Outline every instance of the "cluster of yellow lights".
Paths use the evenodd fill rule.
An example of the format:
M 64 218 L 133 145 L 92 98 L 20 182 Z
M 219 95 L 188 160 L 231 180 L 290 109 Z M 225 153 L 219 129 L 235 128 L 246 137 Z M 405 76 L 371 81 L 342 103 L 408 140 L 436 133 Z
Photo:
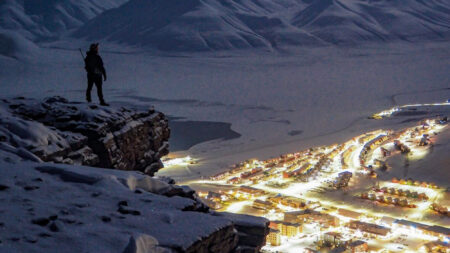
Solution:
M 411 107 L 415 107 L 434 106 L 446 106 L 450 105 L 450 102 L 445 102 L 443 103 L 434 103 L 416 104 L 412 104 L 400 106 L 396 106 L 387 110 L 382 111 L 378 113 L 372 115 L 372 118 L 377 119 L 381 119 L 387 117 L 389 117 L 394 113 L 403 109 Z
M 168 167 L 181 166 L 185 166 L 191 164 L 195 162 L 195 159 L 194 159 L 189 156 L 185 156 L 187 157 L 175 158 L 171 158 L 173 159 L 168 158 L 163 160 L 164 167 Z
M 323 198 L 321 194 L 309 194 L 318 189 L 326 188 L 328 184 L 338 176 L 339 172 L 346 171 L 352 172 L 356 178 L 363 177 L 370 172 L 362 170 L 362 166 L 374 163 L 376 159 L 383 159 L 381 147 L 390 149 L 394 148 L 392 143 L 381 144 L 373 150 L 371 155 L 362 164 L 361 155 L 367 143 L 381 135 L 391 135 L 390 131 L 379 130 L 361 135 L 343 144 L 337 155 L 330 156 L 331 162 L 328 168 L 320 177 L 304 182 L 294 182 L 290 179 L 286 179 L 282 176 L 282 172 L 288 170 L 288 162 L 272 169 L 270 173 L 275 175 L 269 179 L 274 183 L 288 185 L 284 187 L 273 187 L 263 180 L 255 181 L 246 180 L 239 182 L 237 186 L 249 186 L 267 192 L 261 195 L 244 193 L 237 190 L 229 190 L 228 194 L 232 195 L 238 199 L 227 204 L 221 210 L 236 213 L 247 213 L 254 199 L 267 200 L 268 196 L 278 194 L 303 199 L 309 202 L 309 208 L 320 210 L 337 217 L 344 222 L 349 222 L 350 218 L 340 215 L 336 208 L 345 209 L 363 214 L 358 220 L 364 222 L 382 224 L 382 217 L 389 215 L 396 219 L 421 220 L 423 215 L 428 210 L 432 200 L 443 198 L 442 190 L 406 185 L 395 184 L 390 182 L 380 182 L 384 186 L 426 193 L 430 200 L 418 203 L 416 208 L 408 211 L 408 218 L 394 213 L 388 215 L 383 209 L 375 210 L 361 206 L 355 206 L 346 204 L 341 201 L 335 201 Z M 333 227 L 325 230 L 329 232 L 340 232 L 344 237 L 355 238 L 366 238 L 368 242 L 369 246 L 376 248 L 381 244 L 383 249 L 369 252 L 388 252 L 393 251 L 400 252 L 426 252 L 424 247 L 407 246 L 399 239 L 408 234 L 408 241 L 434 241 L 439 239 L 438 237 L 427 235 L 418 230 L 401 228 L 394 224 L 389 226 L 393 231 L 387 235 L 373 239 L 367 239 L 364 233 L 358 230 L 352 230 L 343 226 Z M 281 246 L 266 245 L 263 250 L 269 252 L 303 252 L 305 245 L 313 245 L 325 231 L 312 224 L 307 224 L 315 229 L 294 238 L 281 237 Z M 403 132 L 401 136 L 395 137 L 403 143 L 416 143 L 407 147 L 411 148 L 410 159 L 420 159 L 428 153 L 428 148 L 419 146 L 421 136 L 412 136 L 416 128 L 412 127 Z M 292 207 L 277 204 L 275 208 L 259 214 L 271 220 L 283 220 L 284 212 L 299 210 Z M 205 183 L 217 185 L 229 185 L 228 178 L 239 177 L 238 173 L 243 172 L 239 170 L 221 178 L 210 180 L 200 180 L 196 183 Z M 377 114 L 381 117 L 386 117 L 403 108 L 414 106 L 450 105 L 450 103 L 438 103 L 434 104 L 408 105 L 394 108 Z M 173 159 L 163 163 L 168 166 L 192 164 L 193 159 L 189 157 Z M 252 159 L 242 165 L 243 169 L 249 171 L 257 167 L 265 167 L 265 162 Z M 425 133 L 441 132 L 445 127 L 430 120 L 426 122 L 429 126 Z M 334 145 L 327 147 L 321 147 L 320 152 L 325 155 L 331 154 L 338 146 Z M 315 165 L 319 160 L 315 155 L 308 158 L 308 164 Z M 346 164 L 345 168 L 340 157 L 346 156 Z M 449 239 L 444 237 L 444 241 Z M 410 250 L 411 247 L 416 250 Z

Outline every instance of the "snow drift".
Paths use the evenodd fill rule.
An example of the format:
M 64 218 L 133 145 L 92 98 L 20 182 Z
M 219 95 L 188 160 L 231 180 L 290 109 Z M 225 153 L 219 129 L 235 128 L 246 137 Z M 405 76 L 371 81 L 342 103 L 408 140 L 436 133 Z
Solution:
M 118 8 L 105 12 L 88 22 L 72 35 L 76 37 L 82 37 L 92 40 L 105 40 L 132 45 L 142 46 L 171 51 L 197 51 L 262 47 L 271 48 L 283 45 L 303 45 L 350 44 L 365 41 L 421 40 L 447 39 L 450 33 L 450 1 L 446 0 L 370 1 L 352 0 L 348 1 L 336 0 L 312 1 L 278 0 L 274 1 L 264 0 L 223 1 L 219 0 L 152 0 L 146 1 L 132 0 Z

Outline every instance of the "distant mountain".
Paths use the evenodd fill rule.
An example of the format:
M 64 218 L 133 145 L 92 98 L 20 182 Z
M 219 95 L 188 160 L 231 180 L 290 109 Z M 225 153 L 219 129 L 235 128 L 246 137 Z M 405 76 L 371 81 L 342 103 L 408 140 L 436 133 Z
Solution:
M 106 11 L 89 21 L 75 32 L 72 36 L 95 40 L 105 40 L 132 45 L 171 51 L 200 51 L 265 47 L 270 48 L 282 45 L 303 45 L 348 44 L 358 43 L 363 41 L 424 40 L 446 39 L 450 37 L 450 0 L 131 0 L 118 8 Z
M 450 34 L 450 0 L 348 0 L 321 0 L 319 1 L 311 1 L 310 5 L 303 9 L 298 11 L 292 18 L 292 24 L 301 29 L 306 30 L 325 41 L 335 44 L 346 43 L 365 40 L 379 40 L 383 41 L 396 40 L 430 40 L 448 38 Z
M 0 29 L 14 31 L 31 40 L 44 40 L 59 36 L 68 30 L 76 28 L 84 24 L 85 22 L 108 9 L 117 7 L 129 0 L 110 0 L 106 1 L 102 0 L 19 0 L 2 0 L 0 3 Z
M 39 48 L 31 41 L 27 39 L 18 33 L 13 31 L 7 30 L 0 30 L 0 56 L 2 55 L 8 57 L 18 59 L 25 59 L 25 58 L 29 59 L 38 56 L 39 52 Z
M 297 43 L 318 43 L 317 39 L 289 24 L 286 19 L 281 17 L 283 12 L 288 12 L 290 8 L 299 8 L 297 1 L 250 0 L 236 1 L 214 0 L 133 0 L 118 8 L 107 12 L 92 20 L 78 30 L 73 36 L 87 38 L 93 40 L 104 39 L 117 42 L 140 46 L 149 46 L 164 50 L 187 50 L 191 51 L 214 50 L 238 48 L 269 47 L 275 46 L 280 41 L 291 41 Z
M 58 39 L 70 30 L 80 27 L 86 22 L 106 10 L 117 7 L 129 0 L 110 0 L 106 1 L 102 0 L 0 0 L 0 55 L 15 58 L 31 57 L 38 54 L 39 49 L 35 43 L 38 42 Z

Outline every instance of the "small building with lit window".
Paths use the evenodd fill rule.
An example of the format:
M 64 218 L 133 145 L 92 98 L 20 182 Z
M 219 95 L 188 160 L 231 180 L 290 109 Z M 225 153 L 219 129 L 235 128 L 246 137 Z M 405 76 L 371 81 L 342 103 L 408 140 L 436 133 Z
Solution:
M 277 246 L 281 245 L 281 232 L 278 230 L 274 229 L 270 229 L 270 231 L 266 238 L 268 243 L 270 243 L 271 246 Z

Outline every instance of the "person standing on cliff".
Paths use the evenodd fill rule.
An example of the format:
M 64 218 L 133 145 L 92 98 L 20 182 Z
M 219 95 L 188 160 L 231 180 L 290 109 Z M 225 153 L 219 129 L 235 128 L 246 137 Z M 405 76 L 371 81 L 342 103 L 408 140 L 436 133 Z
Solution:
M 106 71 L 103 64 L 103 61 L 99 54 L 99 43 L 94 43 L 90 45 L 90 50 L 86 53 L 85 62 L 85 69 L 87 72 L 88 85 L 86 93 L 86 98 L 87 102 L 91 102 L 91 91 L 95 83 L 97 91 L 98 97 L 101 105 L 106 106 L 110 106 L 104 100 L 102 88 L 103 82 L 107 80 Z M 103 81 L 102 79 L 103 76 Z

